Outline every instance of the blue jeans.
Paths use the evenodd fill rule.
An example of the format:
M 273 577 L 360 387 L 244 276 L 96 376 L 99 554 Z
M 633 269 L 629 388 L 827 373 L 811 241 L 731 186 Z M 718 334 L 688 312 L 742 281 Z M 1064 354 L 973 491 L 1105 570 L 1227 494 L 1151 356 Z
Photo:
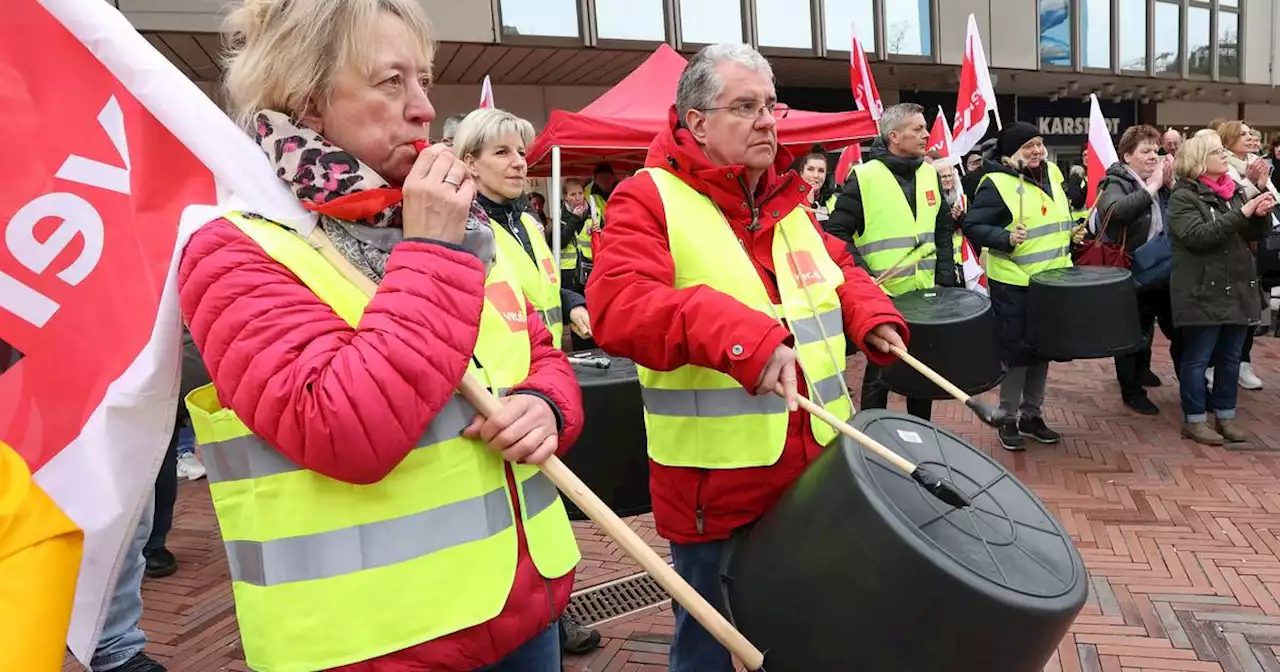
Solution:
M 144 649 L 148 639 L 139 626 L 143 610 L 141 590 L 145 567 L 143 549 L 151 534 L 155 498 L 149 496 L 146 508 L 143 512 L 128 551 L 109 606 L 101 637 L 90 662 L 90 669 L 94 672 L 110 670 L 121 666 Z
M 674 638 L 670 649 L 669 662 L 670 672 L 734 672 L 730 653 L 687 612 L 674 602 L 673 609 L 676 618 Z M 720 612 L 724 613 L 723 601 L 719 571 L 720 560 L 726 542 L 719 541 L 695 544 L 685 544 L 669 543 L 676 572 Z
M 1182 410 L 1187 423 L 1206 422 L 1208 412 L 1212 411 L 1218 420 L 1234 419 L 1236 410 L 1239 372 L 1242 352 L 1250 327 L 1242 325 L 1187 326 L 1182 329 L 1182 361 L 1179 376 Z M 1214 368 L 1213 390 L 1207 396 L 1205 372 L 1210 365 Z
M 530 640 L 499 662 L 486 668 L 481 672 L 562 672 L 559 626 L 556 622 L 542 633 Z
M 184 454 L 194 454 L 195 438 L 194 431 L 191 426 L 180 422 L 179 425 L 179 440 L 177 450 L 177 454 L 180 456 Z

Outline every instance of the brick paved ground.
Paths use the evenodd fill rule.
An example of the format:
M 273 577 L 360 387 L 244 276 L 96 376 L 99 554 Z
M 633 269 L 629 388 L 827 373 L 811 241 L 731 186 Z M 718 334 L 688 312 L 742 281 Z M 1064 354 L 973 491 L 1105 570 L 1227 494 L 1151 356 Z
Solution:
M 991 430 L 982 427 L 956 402 L 935 407 L 936 420 L 1001 462 L 1040 495 L 1074 537 L 1093 578 L 1090 600 L 1045 672 L 1280 672 L 1280 421 L 1280 341 L 1259 338 L 1254 351 L 1255 368 L 1270 387 L 1260 392 L 1240 391 L 1240 420 L 1259 439 L 1251 449 L 1202 448 L 1178 437 L 1178 396 L 1167 355 L 1157 353 L 1155 369 L 1166 383 L 1150 395 L 1164 412 L 1155 419 L 1134 415 L 1121 407 L 1110 361 L 1076 362 L 1052 367 L 1046 420 L 1066 434 L 1063 444 L 1014 454 L 1000 449 Z M 225 564 L 204 482 L 183 484 L 170 544 L 182 567 L 176 576 L 144 583 L 145 627 L 152 639 L 149 650 L 176 671 L 243 670 Z M 638 672 L 663 670 L 673 624 L 669 605 L 665 604 L 599 626 L 605 640 L 596 652 L 567 660 L 568 672 Z M 584 556 L 578 576 L 579 589 L 634 575 L 636 567 L 589 523 L 576 525 Z M 646 516 L 629 521 L 661 554 L 668 551 Z M 68 662 L 67 671 L 82 669 Z

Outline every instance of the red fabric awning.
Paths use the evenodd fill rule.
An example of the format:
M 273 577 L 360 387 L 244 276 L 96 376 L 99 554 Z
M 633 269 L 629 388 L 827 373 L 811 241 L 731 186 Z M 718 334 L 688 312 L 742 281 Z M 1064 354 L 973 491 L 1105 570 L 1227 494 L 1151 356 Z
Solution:
M 527 153 L 531 176 L 546 177 L 551 173 L 551 147 L 561 147 L 562 174 L 589 174 L 597 163 L 608 160 L 621 175 L 642 168 L 649 144 L 668 125 L 668 115 L 686 59 L 665 43 L 634 71 L 595 101 L 578 112 L 553 110 L 547 124 Z M 818 113 L 793 110 L 779 124 L 779 143 L 801 153 L 817 142 L 833 150 L 874 137 L 877 132 L 876 125 L 867 112 Z

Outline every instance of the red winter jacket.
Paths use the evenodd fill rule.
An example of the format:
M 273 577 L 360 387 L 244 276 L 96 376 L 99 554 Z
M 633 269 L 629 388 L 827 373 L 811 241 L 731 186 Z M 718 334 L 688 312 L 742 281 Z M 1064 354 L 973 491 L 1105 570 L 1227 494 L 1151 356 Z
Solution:
M 768 316 L 706 286 L 676 290 L 663 204 L 652 178 L 642 172 L 620 184 L 610 198 L 608 224 L 597 237 L 593 271 L 586 289 L 595 339 L 602 349 L 651 369 L 667 371 L 690 364 L 722 371 L 752 391 L 776 346 L 794 343 L 789 331 Z M 768 467 L 721 470 L 664 467 L 650 460 L 650 478 L 656 527 L 663 537 L 681 544 L 726 539 L 735 528 L 751 523 L 768 510 L 822 449 L 813 435 L 808 415 L 802 410 L 790 414 L 786 444 L 780 460 Z M 803 202 L 810 188 L 786 168 L 792 158 L 781 148 L 774 169 L 761 179 L 754 198 L 747 198 L 743 166 L 713 166 L 687 130 L 668 130 L 653 141 L 645 165 L 670 170 L 699 192 L 712 198 L 746 247 L 774 303 L 780 303 L 772 257 L 774 225 Z M 844 271 L 845 281 L 838 289 L 847 334 L 860 346 L 871 329 L 882 324 L 894 324 L 906 340 L 908 327 L 890 300 L 854 262 L 841 241 L 823 233 L 829 254 Z M 752 202 L 756 203 L 761 227 L 753 232 L 745 229 L 752 219 Z M 885 366 L 892 356 L 868 351 L 869 360 Z
M 400 463 L 459 384 L 475 349 L 483 300 L 484 269 L 477 256 L 447 244 L 408 239 L 395 247 L 387 263 L 385 276 L 357 328 L 352 329 L 295 276 L 231 223 L 223 220 L 205 226 L 191 238 L 181 261 L 179 279 L 182 312 L 224 405 L 234 410 L 248 427 L 296 464 L 341 481 L 358 484 L 377 483 Z M 538 573 L 528 553 L 523 529 L 519 529 L 519 560 L 513 587 L 502 612 L 486 623 L 373 660 L 339 668 L 351 672 L 463 672 L 493 664 L 554 623 L 568 602 L 574 574 L 547 582 Z M 532 368 L 527 380 L 516 388 L 550 399 L 562 420 L 561 452 L 578 438 L 584 420 L 580 392 L 565 355 L 553 347 L 549 332 L 529 307 Z

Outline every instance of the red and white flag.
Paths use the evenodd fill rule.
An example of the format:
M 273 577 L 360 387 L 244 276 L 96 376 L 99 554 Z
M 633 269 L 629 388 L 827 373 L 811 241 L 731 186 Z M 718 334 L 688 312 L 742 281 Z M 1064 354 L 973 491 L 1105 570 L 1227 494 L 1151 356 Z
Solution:
M 988 283 L 984 269 L 978 259 L 972 246 L 967 238 L 962 237 L 962 271 L 964 275 L 965 287 L 970 290 L 984 294 L 988 294 Z
M 983 139 L 989 127 L 989 114 L 994 113 L 998 129 L 1002 128 L 997 102 L 975 16 L 969 14 L 964 57 L 960 78 L 953 135 L 953 156 L 964 156 Z
M 953 141 L 950 128 L 944 112 L 940 106 L 929 136 L 926 153 L 936 151 L 941 155 L 940 161 L 945 164 L 959 162 L 954 158 L 953 149 Z
M 883 104 L 866 58 L 864 49 L 858 36 L 856 21 L 851 27 L 852 31 L 852 44 L 850 60 L 850 69 L 851 87 L 858 109 L 868 111 L 873 119 L 878 121 L 883 111 Z
M 490 76 L 486 75 L 483 81 L 481 95 L 479 105 L 479 109 L 488 109 L 496 107 L 491 83 Z
M 1090 94 L 1091 105 L 1090 120 L 1088 131 L 1088 153 L 1085 167 L 1087 186 L 1085 208 L 1092 208 L 1096 200 L 1098 188 L 1108 168 L 1119 161 L 1107 121 L 1102 113 L 1096 95 Z
M 140 35 L 110 3 L 79 0 L 9 0 L 0 29 L 0 127 L 16 162 L 0 195 L 0 341 L 15 353 L 0 363 L 0 440 L 12 446 L 31 467 L 36 481 L 86 536 L 67 644 L 78 659 L 87 663 L 98 643 L 110 595 L 170 438 L 177 408 L 182 334 L 176 284 L 178 254 L 192 232 L 232 208 L 252 210 L 308 233 L 314 222 L 276 177 L 263 151 L 190 81 Z
M 852 174 L 854 167 L 861 162 L 861 152 L 860 145 L 854 144 L 846 147 L 841 153 L 836 166 L 835 172 L 836 184 L 842 184 L 847 181 Z

